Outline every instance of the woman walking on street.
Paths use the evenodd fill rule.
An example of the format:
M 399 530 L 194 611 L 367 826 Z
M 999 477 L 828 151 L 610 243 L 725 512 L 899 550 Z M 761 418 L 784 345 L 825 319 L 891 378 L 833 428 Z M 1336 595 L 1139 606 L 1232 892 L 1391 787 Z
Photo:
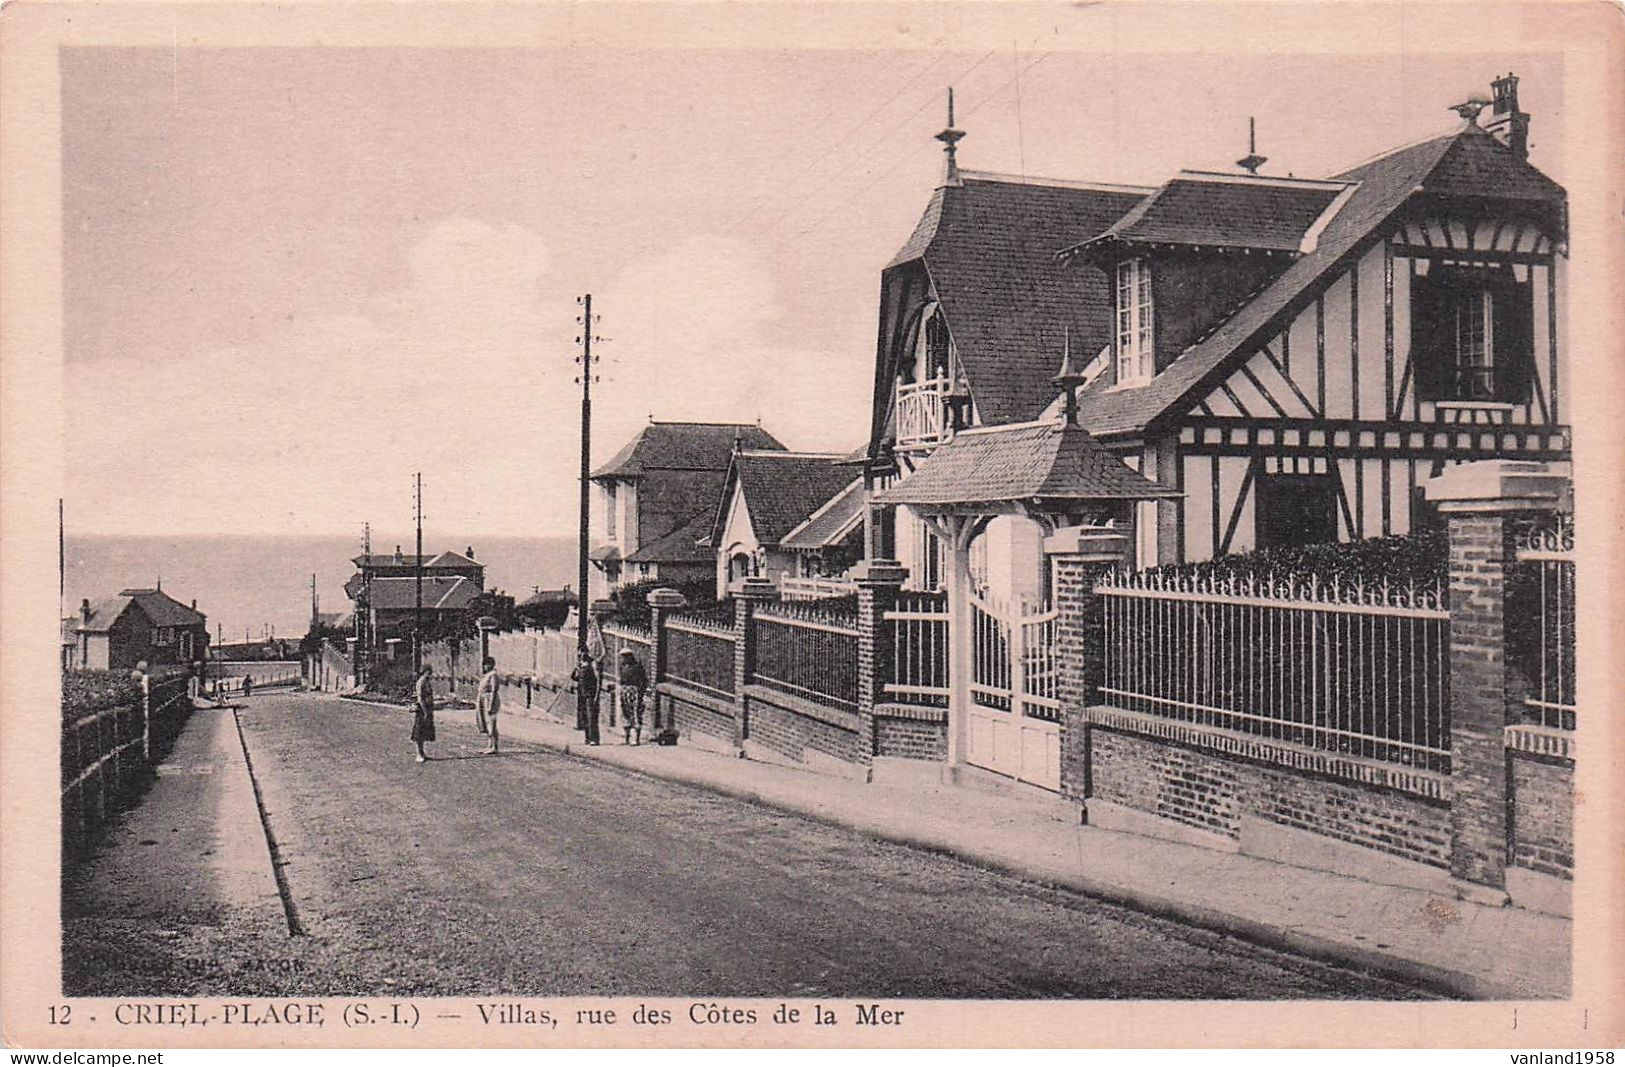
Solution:
M 500 709 L 500 682 L 494 658 L 486 657 L 482 665 L 483 673 L 478 686 L 476 697 L 477 716 L 481 731 L 489 734 L 490 742 L 483 754 L 499 754 L 498 720 Z
M 643 706 L 648 684 L 647 673 L 631 649 L 621 649 L 618 676 L 618 699 L 626 744 L 641 744 L 641 734 L 643 722 Z
M 416 749 L 416 761 L 420 763 L 429 760 L 423 744 L 435 740 L 434 703 L 432 680 L 432 668 L 425 663 L 420 669 L 414 688 L 414 720 L 411 737 Z

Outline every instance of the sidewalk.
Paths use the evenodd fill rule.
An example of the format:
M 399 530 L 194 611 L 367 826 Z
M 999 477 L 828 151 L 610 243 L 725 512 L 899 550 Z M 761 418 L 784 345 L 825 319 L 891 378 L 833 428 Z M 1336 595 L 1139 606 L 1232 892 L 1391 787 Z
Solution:
M 1057 805 L 1022 795 L 1004 795 L 945 784 L 897 785 L 865 783 L 776 764 L 736 758 L 693 747 L 627 746 L 606 726 L 601 747 L 585 746 L 571 727 L 541 716 L 539 710 L 503 708 L 504 735 L 577 756 L 736 797 L 911 847 L 952 855 L 971 863 L 1313 957 L 1334 959 L 1481 999 L 1566 998 L 1570 985 L 1571 924 L 1567 919 L 1511 907 L 1496 907 L 1180 843 L 1085 826 L 1056 818 Z M 453 708 L 439 713 L 455 721 L 472 721 L 472 712 Z

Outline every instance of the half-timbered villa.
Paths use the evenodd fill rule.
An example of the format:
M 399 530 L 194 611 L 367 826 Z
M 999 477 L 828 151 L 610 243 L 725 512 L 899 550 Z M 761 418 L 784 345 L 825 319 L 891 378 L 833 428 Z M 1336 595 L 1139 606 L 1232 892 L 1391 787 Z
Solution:
M 1117 456 L 1180 496 L 1139 504 L 1134 525 L 1137 563 L 1192 561 L 1290 541 L 1345 540 L 1408 532 L 1426 511 L 1419 486 L 1449 463 L 1486 458 L 1566 459 L 1569 449 L 1560 329 L 1566 216 L 1564 190 L 1527 160 L 1528 117 L 1518 109 L 1516 77 L 1495 80 L 1490 121 L 1479 125 L 1480 104 L 1461 105 L 1458 127 L 1319 181 L 1261 175 L 1256 156 L 1238 173 L 1180 172 L 1155 190 L 1018 179 L 958 170 L 952 154 L 960 131 L 945 130 L 950 163 L 918 227 L 883 273 L 869 474 L 876 490 L 902 481 L 955 430 L 1054 418 L 1060 391 L 1052 378 L 1064 347 L 1088 363 L 1078 399 L 1080 424 Z M 941 572 L 940 549 L 914 515 L 880 506 L 871 512 L 870 555 L 899 558 L 928 583 Z M 977 548 L 1000 559 L 1015 593 L 1039 594 L 1039 527 L 1003 519 Z

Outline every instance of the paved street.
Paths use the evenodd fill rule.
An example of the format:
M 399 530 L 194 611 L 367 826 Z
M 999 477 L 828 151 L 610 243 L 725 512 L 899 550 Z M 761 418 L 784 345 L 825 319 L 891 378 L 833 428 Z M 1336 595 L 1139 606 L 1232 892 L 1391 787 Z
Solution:
M 256 698 L 238 714 L 300 935 L 211 916 L 200 923 L 160 904 L 129 920 L 127 908 L 99 906 L 116 885 L 130 886 L 129 849 L 104 848 L 71 887 L 67 938 L 70 990 L 111 993 L 291 993 L 721 995 L 1123 998 L 1409 997 L 1419 994 L 1403 985 L 1289 955 L 686 787 L 516 743 L 497 758 L 476 755 L 485 740 L 468 726 L 443 723 L 429 764 L 413 763 L 405 710 L 293 695 Z M 188 887 L 153 887 L 150 892 L 184 902 Z

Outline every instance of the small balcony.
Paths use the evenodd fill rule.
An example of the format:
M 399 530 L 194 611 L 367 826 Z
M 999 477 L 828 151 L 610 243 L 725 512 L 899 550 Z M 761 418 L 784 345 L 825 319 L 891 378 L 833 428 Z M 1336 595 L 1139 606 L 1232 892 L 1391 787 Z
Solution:
M 946 376 L 910 383 L 898 383 L 896 387 L 896 424 L 895 447 L 898 451 L 921 450 L 931 448 L 947 439 L 950 429 L 946 403 L 950 390 L 950 381 Z

